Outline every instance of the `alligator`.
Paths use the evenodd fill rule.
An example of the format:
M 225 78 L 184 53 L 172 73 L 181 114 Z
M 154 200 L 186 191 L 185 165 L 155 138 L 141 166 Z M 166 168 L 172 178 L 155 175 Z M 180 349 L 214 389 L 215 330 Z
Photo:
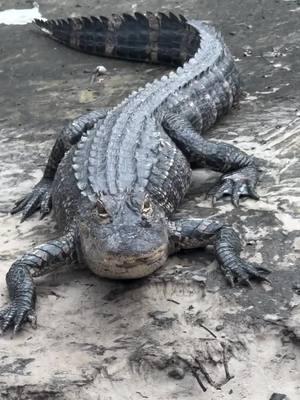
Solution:
M 58 238 L 37 246 L 14 262 L 7 273 L 6 279 L 11 301 L 0 313 L 0 325 L 2 332 L 10 328 L 16 333 L 27 321 L 36 326 L 34 278 L 68 263 L 78 262 L 85 265 L 98 276 L 115 279 L 132 279 L 147 276 L 165 264 L 168 256 L 182 250 L 214 245 L 217 262 L 232 287 L 236 282 L 249 286 L 251 278 L 266 282 L 269 270 L 263 266 L 248 262 L 240 257 L 241 243 L 238 235 L 233 228 L 217 220 L 194 217 L 180 217 L 176 211 L 182 202 L 189 187 L 193 168 L 206 167 L 222 173 L 220 179 L 209 193 L 214 203 L 227 195 L 237 207 L 241 196 L 258 200 L 256 189 L 258 169 L 256 160 L 232 145 L 207 139 L 202 135 L 237 102 L 241 91 L 239 75 L 232 56 L 219 33 L 209 24 L 199 21 L 188 21 L 182 16 L 149 13 L 114 15 L 110 19 L 103 17 L 87 17 L 52 20 L 36 20 L 35 24 L 54 39 L 75 49 L 96 55 L 176 66 L 171 72 L 133 92 L 119 104 L 109 109 L 100 109 L 79 117 L 62 130 L 53 147 L 42 178 L 28 195 L 16 203 L 11 213 L 22 212 L 22 221 L 39 209 L 43 218 L 52 209 L 60 233 Z

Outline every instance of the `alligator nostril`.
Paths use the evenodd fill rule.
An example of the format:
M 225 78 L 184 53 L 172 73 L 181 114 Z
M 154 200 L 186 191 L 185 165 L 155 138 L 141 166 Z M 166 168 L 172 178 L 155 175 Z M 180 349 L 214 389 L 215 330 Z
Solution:
M 141 226 L 145 228 L 149 228 L 151 227 L 151 223 L 145 218 L 142 218 L 141 222 L 140 223 Z

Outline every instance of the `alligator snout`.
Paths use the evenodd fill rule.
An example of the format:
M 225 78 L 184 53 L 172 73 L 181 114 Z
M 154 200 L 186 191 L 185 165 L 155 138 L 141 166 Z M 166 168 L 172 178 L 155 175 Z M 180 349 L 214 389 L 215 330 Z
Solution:
M 147 253 L 136 254 L 127 252 L 127 254 L 122 253 L 117 253 L 116 251 L 104 252 L 95 257 L 95 254 L 91 253 L 84 255 L 90 269 L 99 276 L 103 277 L 119 279 L 132 279 L 144 277 L 151 274 L 166 262 L 168 255 L 168 250 L 167 245 L 164 245 Z
M 161 229 L 148 229 L 137 226 L 130 225 L 126 227 L 122 225 L 118 227 L 114 226 L 98 229 L 82 229 L 81 234 L 81 243 L 84 259 L 89 268 L 99 276 L 104 277 L 120 279 L 132 279 L 147 276 L 163 265 L 166 261 L 168 256 L 168 239 L 167 232 L 165 227 L 158 227 Z

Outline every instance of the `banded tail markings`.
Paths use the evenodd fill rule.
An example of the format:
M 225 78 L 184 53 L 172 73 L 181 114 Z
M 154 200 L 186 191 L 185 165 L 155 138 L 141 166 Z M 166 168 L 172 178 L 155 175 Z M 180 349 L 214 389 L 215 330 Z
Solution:
M 187 22 L 183 16 L 176 16 L 172 13 L 168 14 L 161 13 L 155 14 L 147 11 L 146 15 L 137 12 L 133 15 L 125 14 L 119 15 L 113 14 L 111 18 L 103 17 L 86 17 L 51 20 L 46 21 L 37 19 L 33 22 L 44 32 L 56 40 L 72 48 L 92 54 L 116 58 L 177 66 L 181 65 L 194 55 L 200 45 L 200 39 L 199 32 Z

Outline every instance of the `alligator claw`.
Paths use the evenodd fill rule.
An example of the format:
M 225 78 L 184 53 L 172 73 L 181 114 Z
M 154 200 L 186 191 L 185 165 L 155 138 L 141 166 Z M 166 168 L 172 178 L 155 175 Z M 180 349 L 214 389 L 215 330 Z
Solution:
M 270 273 L 271 271 L 264 267 L 246 262 L 237 257 L 234 263 L 230 267 L 228 266 L 220 265 L 230 286 L 233 287 L 235 284 L 235 282 L 247 286 L 251 288 L 253 287 L 249 279 L 254 279 L 265 282 L 272 283 L 270 281 L 265 275 Z
M 52 206 L 51 203 L 51 190 L 52 180 L 46 178 L 42 178 L 40 182 L 36 185 L 34 187 L 31 193 L 30 193 L 23 198 L 16 202 L 14 207 L 11 211 L 11 214 L 15 214 L 22 211 L 22 215 L 21 222 L 22 222 L 29 217 L 36 211 L 40 209 L 42 219 L 50 212 Z
M 259 196 L 255 190 L 255 189 L 249 182 L 247 185 L 248 196 L 256 200 L 259 200 Z
M 32 327 L 35 328 L 36 326 L 37 320 L 35 312 L 32 308 L 25 305 L 20 305 L 16 303 L 18 302 L 14 302 L 6 308 L 0 311 L 0 337 L 8 328 L 12 327 L 14 336 L 20 329 L 22 325 L 26 322 L 30 322 Z
M 208 194 L 208 195 L 212 195 L 212 203 L 214 207 L 216 203 L 223 195 L 227 194 L 231 195 L 233 190 L 232 183 L 230 180 L 225 180 L 225 181 L 221 183 L 212 189 Z
M 251 283 L 250 280 L 254 279 L 271 283 L 266 277 L 271 271 L 268 269 L 255 263 L 250 263 L 240 258 L 241 245 L 240 240 L 236 232 L 230 226 L 223 226 L 217 233 L 215 246 L 216 256 L 221 269 L 230 285 L 230 286 L 234 286 L 235 282 L 251 287 Z
M 214 187 L 209 191 L 208 196 L 212 196 L 212 203 L 215 207 L 216 202 L 220 199 L 225 195 L 230 195 L 232 203 L 235 207 L 239 207 L 239 201 L 241 196 L 246 196 L 258 200 L 259 197 L 255 190 L 256 178 L 256 171 L 255 167 L 246 167 L 242 170 L 233 172 L 234 173 L 227 174 L 221 177 L 221 181 Z

